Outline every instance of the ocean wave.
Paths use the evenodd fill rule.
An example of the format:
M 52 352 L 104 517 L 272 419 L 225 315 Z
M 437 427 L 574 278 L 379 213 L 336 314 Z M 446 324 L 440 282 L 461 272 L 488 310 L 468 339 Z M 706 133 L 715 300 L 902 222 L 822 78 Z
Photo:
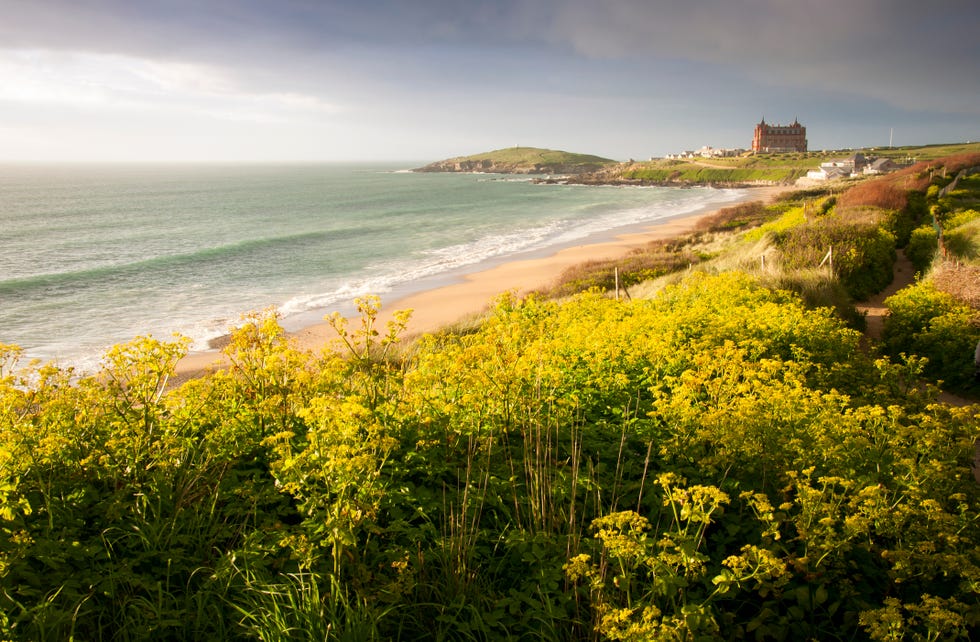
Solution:
M 492 235 L 470 242 L 429 250 L 412 259 L 390 261 L 372 264 L 363 270 L 364 277 L 346 280 L 333 289 L 314 294 L 306 294 L 292 297 L 278 308 L 281 315 L 286 318 L 337 305 L 344 307 L 355 298 L 369 294 L 381 295 L 390 292 L 399 286 L 449 274 L 489 260 L 547 246 L 549 238 L 555 238 L 567 225 L 567 221 L 556 221 L 548 225 L 518 230 L 512 233 Z
M 355 229 L 347 229 L 301 233 L 256 239 L 250 239 L 218 246 L 207 247 L 191 252 L 170 254 L 122 263 L 114 263 L 81 269 L 39 274 L 0 281 L 0 294 L 23 295 L 33 290 L 42 290 L 46 296 L 59 289 L 78 289 L 96 285 L 114 286 L 137 277 L 145 282 L 151 274 L 188 267 L 206 274 L 209 266 L 215 264 L 226 264 L 245 255 L 280 251 L 293 253 L 306 246 L 314 246 L 325 242 L 336 243 L 355 238 L 361 240 L 374 234 L 386 232 L 386 228 L 361 226 Z
M 571 217 L 554 220 L 546 224 L 517 229 L 507 233 L 489 235 L 472 241 L 428 250 L 410 259 L 371 264 L 362 272 L 368 276 L 346 280 L 332 289 L 317 293 L 294 296 L 277 308 L 285 319 L 336 306 L 345 307 L 355 298 L 369 294 L 382 295 L 402 286 L 452 274 L 499 258 L 566 246 L 578 241 L 617 230 L 684 215 L 709 207 L 735 201 L 745 193 L 741 190 L 733 189 L 724 190 L 706 189 L 700 198 L 668 198 L 658 203 L 635 208 L 606 210 L 600 215 L 583 219 Z

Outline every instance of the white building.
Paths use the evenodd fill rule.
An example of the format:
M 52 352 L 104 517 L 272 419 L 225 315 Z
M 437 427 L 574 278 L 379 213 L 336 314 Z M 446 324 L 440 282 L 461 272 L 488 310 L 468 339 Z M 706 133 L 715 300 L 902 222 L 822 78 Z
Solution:
M 897 170 L 901 168 L 901 166 L 890 159 L 886 158 L 879 158 L 864 167 L 863 173 L 867 175 L 875 175 L 889 173 Z
M 822 163 L 817 170 L 812 170 L 807 173 L 807 178 L 814 180 L 831 180 L 859 175 L 865 168 L 867 164 L 867 159 L 862 153 L 856 153 L 848 158 L 829 161 Z

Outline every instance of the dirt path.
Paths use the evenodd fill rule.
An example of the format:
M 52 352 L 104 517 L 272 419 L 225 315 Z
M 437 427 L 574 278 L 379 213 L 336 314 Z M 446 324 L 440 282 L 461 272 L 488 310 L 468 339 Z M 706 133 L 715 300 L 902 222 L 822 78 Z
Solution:
M 888 312 L 884 304 L 884 300 L 911 284 L 914 280 L 914 268 L 903 250 L 899 248 L 894 268 L 894 276 L 892 282 L 881 292 L 875 295 L 865 302 L 859 303 L 855 306 L 859 312 L 865 315 L 867 324 L 865 333 L 871 339 L 877 341 L 881 340 L 884 318 Z

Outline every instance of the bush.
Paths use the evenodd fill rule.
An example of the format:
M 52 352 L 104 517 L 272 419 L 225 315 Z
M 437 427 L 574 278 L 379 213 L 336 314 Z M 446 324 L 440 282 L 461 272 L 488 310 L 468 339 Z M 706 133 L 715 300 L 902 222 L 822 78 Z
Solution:
M 892 210 L 887 212 L 883 218 L 883 223 L 885 227 L 895 238 L 895 243 L 896 247 L 901 248 L 906 247 L 910 240 L 911 235 L 916 226 L 917 220 L 911 207 L 906 207 L 899 210 Z
M 925 273 L 931 265 L 938 250 L 938 235 L 934 227 L 930 225 L 923 225 L 912 232 L 906 251 L 906 255 L 912 263 L 916 272 Z
M 971 386 L 974 369 L 974 350 L 980 338 L 980 316 L 969 306 L 959 302 L 950 295 L 937 289 L 933 283 L 924 281 L 904 289 L 884 302 L 891 312 L 884 322 L 883 340 L 886 351 L 891 355 L 914 354 L 928 359 L 924 372 L 932 380 L 946 382 L 950 387 L 962 389 Z
M 791 268 L 815 268 L 832 247 L 834 270 L 846 290 L 857 300 L 863 300 L 887 286 L 892 281 L 895 256 L 894 236 L 879 226 L 871 224 L 847 223 L 837 218 L 807 224 L 791 228 L 774 235 L 774 241 L 782 253 L 784 265 Z
M 951 258 L 972 263 L 976 263 L 980 257 L 980 223 L 967 223 L 945 233 L 945 245 Z
M 849 327 L 862 331 L 866 329 L 866 317 L 857 311 L 850 295 L 835 277 L 824 270 L 812 269 L 799 269 L 797 270 L 780 270 L 762 272 L 759 277 L 762 284 L 772 289 L 788 291 L 798 295 L 806 306 L 811 309 L 824 308 L 833 309 L 838 317 L 845 321 Z
M 958 210 L 950 216 L 946 224 L 948 229 L 951 230 L 961 226 L 966 225 L 980 218 L 980 211 L 973 209 L 966 209 L 964 210 Z
M 917 223 L 921 223 L 928 214 L 928 207 L 927 198 L 924 193 L 918 191 L 908 192 L 908 204 L 906 208 L 910 218 Z

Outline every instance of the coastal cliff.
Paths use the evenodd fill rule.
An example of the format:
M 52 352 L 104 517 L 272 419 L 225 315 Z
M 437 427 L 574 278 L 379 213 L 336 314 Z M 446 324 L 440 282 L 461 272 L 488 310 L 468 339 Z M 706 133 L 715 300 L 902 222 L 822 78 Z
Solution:
M 471 172 L 513 174 L 557 174 L 572 175 L 597 171 L 617 163 L 616 161 L 592 155 L 579 154 L 562 151 L 528 147 L 513 147 L 469 156 L 457 157 L 435 162 L 414 170 L 418 172 Z

